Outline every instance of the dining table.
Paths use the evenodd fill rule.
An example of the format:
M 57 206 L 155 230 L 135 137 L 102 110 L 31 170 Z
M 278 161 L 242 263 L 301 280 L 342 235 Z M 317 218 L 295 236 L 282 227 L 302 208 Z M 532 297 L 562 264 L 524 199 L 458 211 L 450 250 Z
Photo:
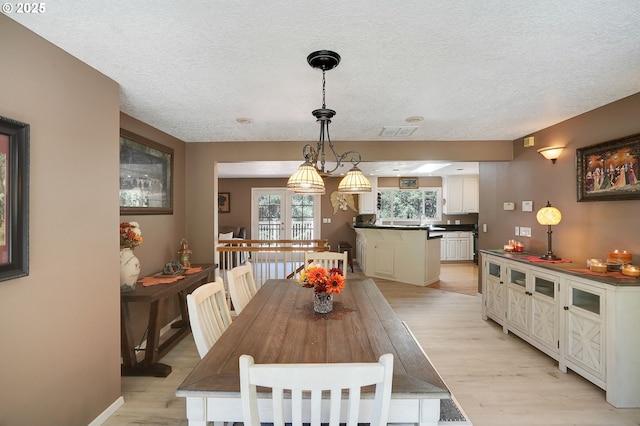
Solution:
M 377 362 L 381 354 L 393 353 L 394 365 L 389 423 L 410 423 L 426 426 L 436 426 L 440 418 L 440 401 L 451 398 L 451 393 L 408 328 L 397 316 L 373 280 L 366 279 L 347 279 L 344 291 L 334 295 L 333 310 L 325 314 L 315 313 L 313 307 L 313 289 L 303 287 L 294 280 L 267 280 L 239 316 L 234 318 L 233 322 L 177 389 L 176 395 L 186 398 L 186 412 L 189 426 L 205 425 L 209 422 L 243 422 L 239 376 L 239 357 L 244 354 L 252 355 L 257 363 L 338 363 Z M 361 413 L 365 422 L 372 411 L 373 388 L 363 390 L 363 406 Z M 261 421 L 270 421 L 268 408 L 264 403 L 261 407 Z

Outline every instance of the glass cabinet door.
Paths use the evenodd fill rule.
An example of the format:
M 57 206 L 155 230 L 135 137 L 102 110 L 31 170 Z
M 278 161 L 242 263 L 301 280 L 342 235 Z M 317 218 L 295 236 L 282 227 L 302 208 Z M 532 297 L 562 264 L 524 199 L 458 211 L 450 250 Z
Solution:
M 490 262 L 488 262 L 488 274 L 494 277 L 501 278 L 501 265 L 496 263 Z
M 564 309 L 566 313 L 565 324 L 566 359 L 570 363 L 589 373 L 598 379 L 604 380 L 605 374 L 605 335 L 606 329 L 604 325 L 604 299 L 605 293 L 603 289 L 572 280 L 566 280 L 566 305 Z

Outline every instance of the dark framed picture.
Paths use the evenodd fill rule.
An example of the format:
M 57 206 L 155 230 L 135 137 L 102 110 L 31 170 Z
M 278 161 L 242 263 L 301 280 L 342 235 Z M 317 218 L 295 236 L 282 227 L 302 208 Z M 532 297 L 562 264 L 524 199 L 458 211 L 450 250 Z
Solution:
M 640 155 L 640 133 L 631 136 L 577 149 L 577 201 L 596 201 L 640 199 L 640 183 L 638 179 L 638 174 Z
M 157 143 L 143 137 L 121 129 L 120 138 L 120 213 L 133 215 L 138 214 L 173 214 L 173 149 Z
M 399 180 L 399 188 L 402 189 L 418 189 L 418 178 L 416 177 L 400 177 Z
M 230 213 L 230 193 L 228 192 L 220 192 L 218 195 L 218 213 Z
M 28 245 L 29 241 L 29 157 L 30 125 L 4 117 L 0 117 L 0 282 L 29 275 Z

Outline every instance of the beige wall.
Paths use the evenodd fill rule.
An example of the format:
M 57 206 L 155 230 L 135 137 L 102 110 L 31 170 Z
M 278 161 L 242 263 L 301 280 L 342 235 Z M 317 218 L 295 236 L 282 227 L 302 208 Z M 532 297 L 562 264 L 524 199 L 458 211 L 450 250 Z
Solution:
M 138 120 L 121 112 L 120 117 L 120 127 L 170 148 L 174 149 L 173 182 L 173 215 L 129 215 L 121 216 L 120 221 L 137 221 L 140 225 L 144 243 L 134 249 L 141 265 L 141 276 L 148 275 L 161 271 L 168 261 L 177 260 L 181 239 L 186 236 L 185 221 L 185 143 Z M 147 326 L 149 309 L 147 304 L 134 303 L 130 305 L 134 342 L 140 342 Z M 165 305 L 161 307 L 164 317 L 160 319 L 163 326 L 171 322 L 181 314 L 176 299 L 162 301 Z
M 546 253 L 547 241 L 547 228 L 538 224 L 535 218 L 535 212 L 549 201 L 563 213 L 562 222 L 552 228 L 553 250 L 558 256 L 583 263 L 589 258 L 605 258 L 608 251 L 618 249 L 631 250 L 635 264 L 640 263 L 640 200 L 583 202 L 577 202 L 576 165 L 576 149 L 640 132 L 640 93 L 534 133 L 536 147 L 524 148 L 522 139 L 514 141 L 514 160 L 510 162 L 480 163 L 480 207 L 479 224 L 487 224 L 488 233 L 480 232 L 479 241 L 481 249 L 501 248 L 509 239 L 521 239 L 525 244 L 525 249 L 537 253 Z M 537 153 L 537 149 L 553 145 L 567 145 L 555 165 Z M 515 226 L 532 227 L 532 238 L 513 236 Z M 522 212 L 520 202 L 525 200 L 534 201 L 534 213 Z M 501 204 L 508 201 L 516 202 L 516 211 L 504 211 Z
M 121 396 L 120 371 L 118 223 L 118 165 L 119 86 L 113 81 L 0 14 L 0 115 L 30 124 L 30 197 L 29 276 L 0 283 L 0 320 L 2 327 L 0 342 L 0 425 L 86 425 Z
M 216 189 L 220 192 L 231 192 L 232 206 L 232 213 L 218 215 L 220 225 L 235 225 L 241 218 L 236 219 L 234 212 L 250 218 L 250 203 L 249 194 L 243 194 L 242 188 L 251 188 L 247 183 L 241 183 L 242 179 L 237 179 L 237 183 L 231 184 L 221 180 L 217 189 L 214 168 L 216 162 L 301 160 L 302 142 L 223 142 L 221 143 L 187 143 L 187 188 L 187 233 L 193 245 L 194 258 L 201 262 L 214 260 L 213 240 L 215 235 L 213 218 L 216 214 L 217 204 L 213 194 Z M 391 143 L 384 141 L 372 141 L 370 142 L 348 142 L 349 149 L 358 150 L 367 161 L 418 160 L 490 161 L 510 161 L 513 157 L 512 141 L 476 141 L 472 143 L 457 141 L 395 141 Z M 330 224 L 323 224 L 322 231 L 323 238 L 329 238 L 331 246 L 336 248 L 338 240 L 345 239 L 354 243 L 356 237 L 347 231 L 345 226 L 351 219 L 347 212 L 336 214 L 337 218 Z M 328 195 L 323 198 L 323 217 L 334 217 Z M 471 214 L 461 217 L 461 223 L 470 223 Z M 228 185 L 239 185 L 238 190 Z M 283 180 L 280 186 L 284 187 L 287 181 Z M 246 209 L 241 213 L 237 213 L 239 208 Z M 265 184 L 259 183 L 255 186 L 270 186 Z M 328 187 L 327 194 L 333 192 Z

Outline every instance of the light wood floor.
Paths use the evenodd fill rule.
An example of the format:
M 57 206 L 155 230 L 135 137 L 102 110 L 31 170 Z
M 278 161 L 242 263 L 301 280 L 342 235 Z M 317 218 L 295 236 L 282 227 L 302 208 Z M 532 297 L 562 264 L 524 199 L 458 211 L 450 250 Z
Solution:
M 640 426 L 640 409 L 615 409 L 606 402 L 604 391 L 572 372 L 565 374 L 558 369 L 555 361 L 513 335 L 505 335 L 496 323 L 481 320 L 481 298 L 477 294 L 477 266 L 470 264 L 452 264 L 442 266 L 441 283 L 425 288 L 378 279 L 374 279 L 400 319 L 408 324 L 468 416 L 475 426 L 544 426 L 549 425 Z M 161 361 L 173 366 L 173 372 L 166 378 L 122 377 L 122 388 L 125 404 L 104 424 L 108 426 L 119 425 L 187 425 L 184 399 L 175 397 L 175 390 L 199 360 L 193 339 L 188 336 Z M 360 275 L 357 271 L 350 278 Z

